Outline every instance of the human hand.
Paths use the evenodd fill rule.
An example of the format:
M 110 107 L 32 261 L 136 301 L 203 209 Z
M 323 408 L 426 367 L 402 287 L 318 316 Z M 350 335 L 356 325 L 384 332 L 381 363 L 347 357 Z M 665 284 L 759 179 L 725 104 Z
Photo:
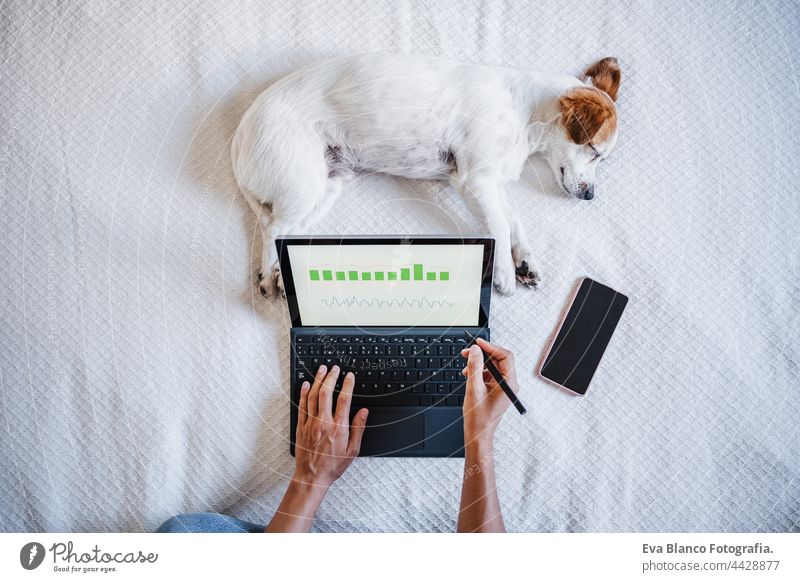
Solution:
M 349 421 L 350 406 L 355 380 L 353 372 L 346 373 L 338 399 L 335 413 L 332 412 L 334 387 L 340 374 L 339 366 L 333 366 L 329 373 L 326 366 L 321 366 L 317 372 L 312 386 L 306 381 L 301 388 L 295 444 L 296 467 L 293 479 L 298 482 L 327 488 L 342 475 L 359 453 L 368 413 L 367 408 L 362 408 L 355 416 L 351 427 Z
M 513 353 L 479 338 L 477 341 L 478 345 L 462 350 L 461 354 L 468 359 L 467 366 L 462 372 L 467 378 L 466 394 L 463 407 L 465 442 L 466 446 L 483 443 L 491 444 L 497 427 L 503 414 L 510 404 L 510 400 L 493 376 L 484 367 L 484 352 L 489 356 L 498 370 L 515 393 L 518 389 Z

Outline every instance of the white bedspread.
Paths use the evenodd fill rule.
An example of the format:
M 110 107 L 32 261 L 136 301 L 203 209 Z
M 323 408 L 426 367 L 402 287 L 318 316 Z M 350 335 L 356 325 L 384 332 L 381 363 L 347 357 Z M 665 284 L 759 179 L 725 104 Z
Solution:
M 286 306 L 257 296 L 253 282 L 261 245 L 252 214 L 236 191 L 229 164 L 229 141 L 238 120 L 255 95 L 280 76 L 321 58 L 361 51 L 392 51 L 441 55 L 469 61 L 578 72 L 601 56 L 617 56 L 623 68 L 620 144 L 601 170 L 596 200 L 590 203 L 565 198 L 542 161 L 534 158 L 509 195 L 534 245 L 544 277 L 544 288 L 493 299 L 492 337 L 516 350 L 527 417 L 508 412 L 496 438 L 497 472 L 507 527 L 519 531 L 800 530 L 800 255 L 800 121 L 798 73 L 800 10 L 793 2 L 660 3 L 479 2 L 359 1 L 353 2 L 174 2 L 5 4 L 0 39 L 0 185 L 0 301 L 0 530 L 144 531 L 179 512 L 213 510 L 264 523 L 275 509 L 294 465 L 288 451 L 288 326 Z M 460 460 L 359 459 L 325 499 L 315 526 L 320 531 L 454 530 L 462 469 Z M 630 295 L 629 307 L 587 397 L 571 397 L 537 380 L 533 371 L 574 282 L 588 274 Z M 442 184 L 377 177 L 356 180 L 315 233 L 451 233 L 479 228 L 460 199 Z

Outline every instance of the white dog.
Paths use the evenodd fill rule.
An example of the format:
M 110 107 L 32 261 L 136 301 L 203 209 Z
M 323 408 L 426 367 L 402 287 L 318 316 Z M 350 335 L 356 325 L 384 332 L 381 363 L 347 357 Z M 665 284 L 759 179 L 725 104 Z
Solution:
M 346 180 L 360 172 L 378 172 L 419 179 L 447 179 L 484 218 L 488 232 L 496 239 L 495 286 L 503 294 L 513 293 L 516 279 L 526 286 L 536 286 L 540 281 L 520 219 L 507 202 L 503 183 L 519 179 L 528 156 L 543 152 L 564 192 L 584 200 L 593 199 L 596 165 L 609 155 L 617 140 L 616 98 L 621 75 L 616 59 L 604 58 L 585 71 L 586 82 L 571 76 L 528 70 L 463 64 L 439 58 L 367 54 L 328 61 L 302 69 L 278 81 L 261 94 L 244 115 L 232 141 L 232 161 L 236 180 L 263 228 L 263 265 L 258 281 L 265 297 L 281 286 L 275 236 L 302 233 L 330 208 Z

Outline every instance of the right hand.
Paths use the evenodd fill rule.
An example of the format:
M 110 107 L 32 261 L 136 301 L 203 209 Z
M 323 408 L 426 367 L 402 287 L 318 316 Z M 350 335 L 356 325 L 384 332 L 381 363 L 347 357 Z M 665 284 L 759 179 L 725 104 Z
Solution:
M 468 359 L 467 366 L 462 372 L 467 378 L 466 391 L 463 409 L 465 445 L 493 442 L 494 434 L 503 414 L 510 404 L 510 400 L 489 371 L 484 368 L 484 352 L 489 356 L 498 370 L 515 393 L 518 389 L 513 353 L 479 338 L 477 341 L 478 345 L 462 350 L 461 354 Z

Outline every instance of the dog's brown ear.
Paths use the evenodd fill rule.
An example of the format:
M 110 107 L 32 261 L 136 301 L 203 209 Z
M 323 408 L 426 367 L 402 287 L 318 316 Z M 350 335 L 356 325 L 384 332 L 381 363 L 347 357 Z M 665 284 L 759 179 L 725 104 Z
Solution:
M 583 87 L 574 90 L 560 98 L 561 118 L 563 124 L 570 139 L 575 143 L 581 145 L 589 143 L 608 120 L 614 117 L 613 105 L 603 95 L 593 88 Z
M 615 57 L 605 57 L 588 68 L 585 73 L 585 77 L 590 78 L 593 85 L 597 88 L 607 93 L 613 101 L 617 101 L 617 95 L 621 80 L 621 69 Z

